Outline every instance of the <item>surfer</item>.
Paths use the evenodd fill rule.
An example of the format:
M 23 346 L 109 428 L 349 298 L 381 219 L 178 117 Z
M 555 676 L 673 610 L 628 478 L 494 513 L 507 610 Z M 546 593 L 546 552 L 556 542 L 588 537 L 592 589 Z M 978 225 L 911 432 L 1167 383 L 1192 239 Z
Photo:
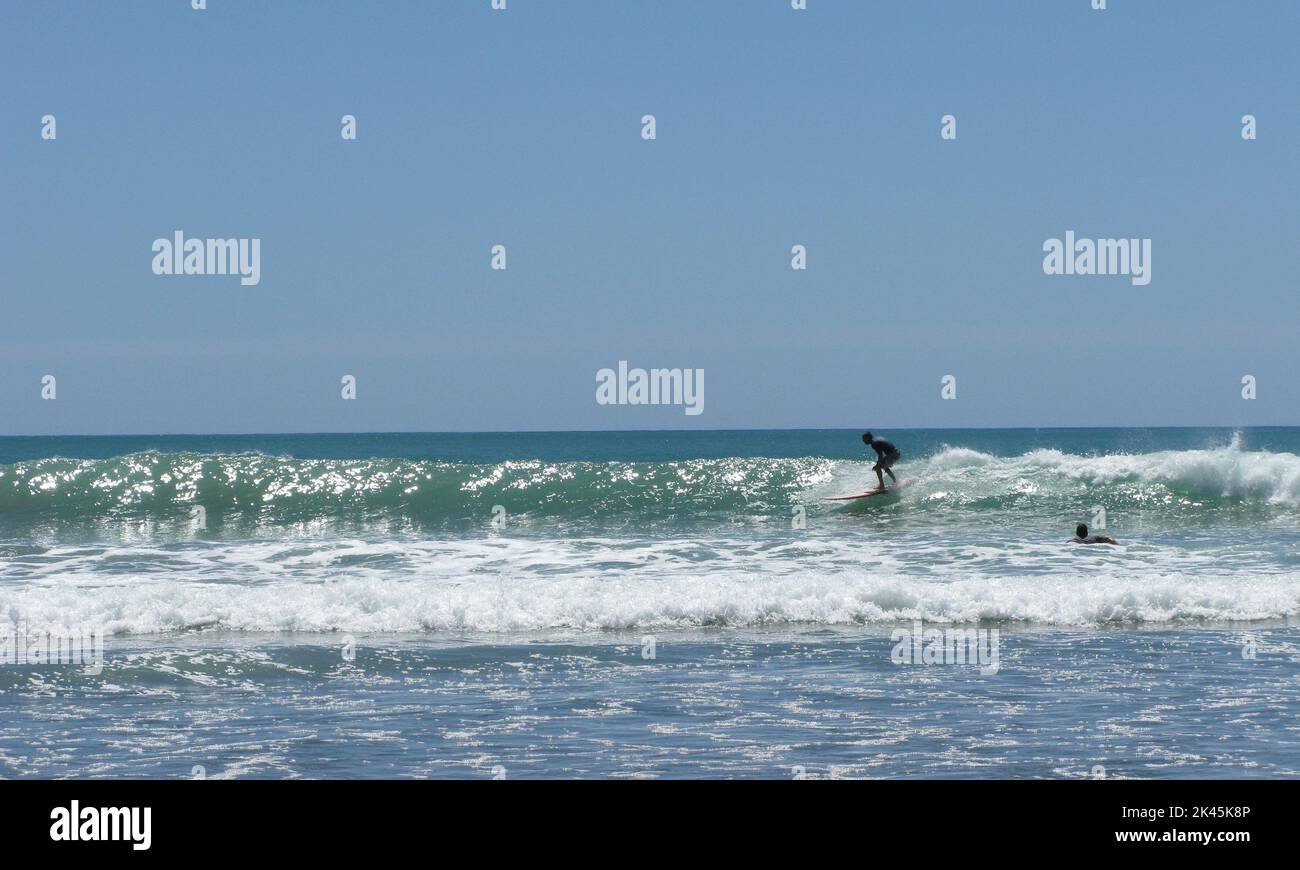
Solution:
M 897 479 L 891 469 L 900 457 L 900 451 L 890 442 L 883 439 L 875 439 L 870 431 L 862 434 L 863 443 L 875 449 L 877 456 L 877 461 L 872 469 L 877 474 L 880 490 L 885 488 L 882 471 L 889 474 L 891 480 L 897 485 Z
M 1076 536 L 1068 541 L 1069 543 L 1086 544 L 1108 544 L 1115 545 L 1119 543 L 1114 539 L 1106 536 L 1094 535 L 1089 535 L 1087 525 L 1080 522 L 1076 528 Z

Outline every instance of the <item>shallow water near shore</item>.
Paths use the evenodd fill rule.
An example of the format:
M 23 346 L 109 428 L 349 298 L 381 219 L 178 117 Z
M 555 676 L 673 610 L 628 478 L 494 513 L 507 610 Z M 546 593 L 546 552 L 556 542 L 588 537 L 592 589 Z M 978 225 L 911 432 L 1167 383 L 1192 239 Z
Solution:
M 589 777 L 610 778 L 756 777 L 760 778 L 991 777 L 1072 778 L 1276 777 L 1300 774 L 1300 627 L 1277 625 L 1222 628 L 1064 631 L 1044 628 L 999 631 L 998 673 L 986 676 L 974 665 L 899 665 L 890 658 L 896 643 L 887 630 L 805 628 L 662 633 L 651 638 L 632 635 L 565 639 L 402 636 L 358 637 L 348 661 L 341 637 L 199 635 L 181 640 L 108 644 L 102 673 L 92 677 L 75 668 L 9 667 L 0 670 L 0 770 L 5 776 L 205 778 L 285 777 L 484 778 Z

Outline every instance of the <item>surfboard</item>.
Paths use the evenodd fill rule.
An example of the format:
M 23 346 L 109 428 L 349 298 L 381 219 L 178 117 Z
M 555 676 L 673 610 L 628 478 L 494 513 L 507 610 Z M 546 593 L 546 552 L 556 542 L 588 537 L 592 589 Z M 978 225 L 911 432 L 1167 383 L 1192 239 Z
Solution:
M 843 495 L 831 497 L 825 497 L 821 500 L 836 501 L 847 501 L 856 500 L 893 493 L 903 488 L 912 482 L 912 478 L 907 478 L 894 485 L 875 489 L 860 493 Z

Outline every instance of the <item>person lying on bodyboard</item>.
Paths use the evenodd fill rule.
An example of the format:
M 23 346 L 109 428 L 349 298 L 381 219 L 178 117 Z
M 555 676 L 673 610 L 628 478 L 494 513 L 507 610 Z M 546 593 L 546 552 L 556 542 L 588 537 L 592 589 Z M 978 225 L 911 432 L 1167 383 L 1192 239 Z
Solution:
M 901 455 L 898 449 L 888 440 L 874 438 L 872 432 L 865 432 L 862 436 L 863 443 L 874 449 L 877 455 L 877 461 L 872 469 L 877 475 L 879 484 L 878 489 L 885 490 L 882 472 L 887 473 L 896 485 L 898 481 L 892 470 L 892 466 L 897 462 Z
M 1106 536 L 1088 534 L 1088 529 L 1086 524 L 1081 523 L 1076 526 L 1076 534 L 1074 538 L 1068 540 L 1067 543 L 1088 544 L 1108 544 L 1115 545 L 1119 543 L 1114 539 Z

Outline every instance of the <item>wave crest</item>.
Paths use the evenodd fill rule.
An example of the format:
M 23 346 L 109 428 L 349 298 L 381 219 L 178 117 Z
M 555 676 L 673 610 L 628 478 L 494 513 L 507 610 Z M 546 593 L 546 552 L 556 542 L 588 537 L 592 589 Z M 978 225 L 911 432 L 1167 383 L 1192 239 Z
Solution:
M 842 509 L 819 501 L 822 497 L 860 490 L 873 483 L 869 462 L 818 457 L 694 459 L 656 462 L 552 462 L 529 460 L 482 464 L 396 459 L 298 459 L 257 454 L 186 454 L 144 453 L 99 460 L 53 458 L 0 466 L 0 537 L 26 539 L 130 520 L 155 524 L 158 531 L 187 528 L 195 505 L 204 507 L 209 529 L 238 533 L 306 524 L 412 531 L 480 524 L 500 505 L 512 516 L 598 528 L 707 525 L 711 523 L 760 522 L 789 517 L 791 505 L 801 502 L 822 513 Z M 1082 456 L 1045 448 L 1006 458 L 953 445 L 925 458 L 905 458 L 896 471 L 915 483 L 896 500 L 872 506 L 872 510 L 902 510 L 922 522 L 929 512 L 961 510 L 977 515 L 993 511 L 1078 516 L 1080 505 L 1101 504 L 1133 513 L 1204 515 L 1205 509 L 1290 512 L 1300 505 L 1300 458 L 1291 453 L 1249 452 L 1238 448 Z

